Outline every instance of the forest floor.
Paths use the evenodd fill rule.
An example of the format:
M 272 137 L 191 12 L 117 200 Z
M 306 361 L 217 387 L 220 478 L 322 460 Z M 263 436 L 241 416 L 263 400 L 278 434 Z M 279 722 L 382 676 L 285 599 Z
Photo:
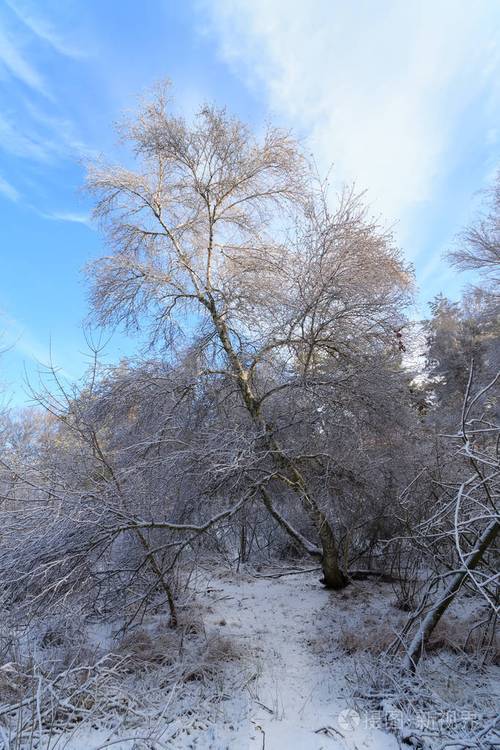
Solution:
M 140 748 L 190 750 L 394 750 L 403 747 L 383 722 L 381 710 L 370 711 L 370 702 L 354 698 L 361 684 L 369 693 L 372 674 L 378 669 L 376 653 L 379 645 L 390 642 L 407 617 L 395 607 L 392 585 L 374 580 L 353 583 L 342 592 L 328 591 L 319 583 L 320 570 L 264 568 L 236 573 L 223 567 L 205 568 L 191 577 L 192 600 L 184 612 L 185 623 L 193 622 L 193 630 L 186 629 L 183 662 L 191 660 L 193 667 L 174 683 L 161 664 L 147 668 L 142 677 L 130 674 L 128 692 L 142 690 L 146 698 L 141 704 L 157 707 L 144 720 L 129 724 L 130 712 L 116 723 L 110 722 L 106 728 L 88 723 L 46 745 L 51 750 L 135 750 Z M 495 705 L 494 680 L 498 666 L 482 673 L 451 677 L 444 669 L 443 653 L 438 655 L 432 678 L 433 688 L 448 705 L 481 700 L 489 709 Z M 160 650 L 165 629 L 164 620 L 161 615 L 144 625 L 142 632 L 149 629 Z M 456 623 L 466 622 L 471 605 L 468 610 L 456 611 Z M 196 649 L 203 642 L 206 656 L 200 668 Z M 131 647 L 140 642 L 140 630 L 132 631 Z M 453 637 L 452 618 L 448 626 Z
M 359 714 L 349 700 L 349 661 L 342 653 L 327 653 L 333 630 L 342 631 L 352 609 L 352 592 L 339 593 L 327 591 L 319 582 L 320 571 L 284 575 L 268 570 L 260 577 L 229 574 L 215 577 L 208 593 L 211 600 L 206 612 L 207 623 L 229 639 L 241 654 L 249 656 L 255 670 L 246 685 L 244 715 L 237 731 L 238 739 L 227 747 L 278 750 L 297 748 L 306 750 L 369 749 L 391 750 L 398 747 L 395 738 L 371 725 L 370 717 Z M 358 588 L 355 593 L 362 597 L 362 589 Z

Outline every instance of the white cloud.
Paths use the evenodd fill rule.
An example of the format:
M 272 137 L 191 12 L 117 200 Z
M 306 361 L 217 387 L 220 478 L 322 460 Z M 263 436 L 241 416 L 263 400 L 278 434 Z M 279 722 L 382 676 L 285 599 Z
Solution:
M 10 74 L 31 88 L 47 96 L 48 95 L 43 77 L 39 73 L 28 61 L 22 53 L 20 49 L 20 45 L 9 35 L 6 29 L 0 27 L 0 61 Z
M 49 45 L 59 56 L 82 57 L 82 53 L 71 46 L 29 0 L 6 0 L 5 7 L 0 9 L 0 82 L 4 91 L 4 99 L 9 102 L 0 115 L 0 148 L 17 156 L 41 162 L 48 162 L 60 159 L 87 157 L 93 152 L 77 135 L 77 127 L 68 117 L 58 114 L 65 109 L 55 98 L 44 76 L 38 71 L 46 57 L 44 46 Z M 27 93 L 19 83 L 19 81 L 32 90 Z M 33 92 L 40 93 L 42 97 L 33 96 Z
M 15 202 L 20 199 L 20 194 L 17 189 L 1 176 L 0 177 L 0 193 L 11 201 Z
M 13 350 L 21 354 L 38 363 L 46 364 L 51 361 L 50 348 L 41 345 L 27 329 L 24 325 L 0 308 L 0 330 L 2 334 L 2 342 L 7 350 Z
M 88 214 L 68 211 L 55 211 L 53 212 L 38 212 L 43 218 L 54 221 L 62 221 L 86 225 L 90 228 L 92 228 L 91 218 Z
M 381 0 L 377 3 L 367 0 L 346 3 L 335 0 L 319 0 L 311 5 L 297 0 L 216 0 L 206 7 L 212 32 L 218 39 L 221 55 L 257 93 L 263 91 L 273 112 L 308 136 L 308 142 L 323 169 L 334 164 L 334 175 L 347 182 L 355 180 L 360 189 L 368 188 L 368 201 L 390 221 L 400 216 L 404 226 L 406 213 L 419 202 L 431 199 L 448 161 L 456 158 L 453 139 L 460 139 L 461 118 L 479 97 L 498 102 L 500 71 L 499 51 L 500 4 L 495 0 L 478 0 L 466 3 L 453 0 Z M 489 115 L 498 117 L 498 107 Z
M 24 106 L 29 119 L 31 131 L 49 134 L 50 138 L 45 138 L 46 148 L 62 158 L 81 159 L 95 159 L 98 155 L 98 151 L 83 141 L 78 134 L 76 124 L 66 117 L 45 111 L 31 101 L 25 101 Z
M 1 335 L 2 351 L 14 352 L 21 356 L 26 358 L 43 369 L 48 368 L 53 364 L 61 375 L 68 379 L 74 379 L 74 375 L 56 364 L 59 358 L 58 354 L 54 355 L 51 342 L 46 345 L 42 344 L 23 323 L 7 313 L 4 309 L 0 308 L 0 331 Z
M 42 162 L 46 162 L 51 160 L 55 149 L 55 145 L 35 132 L 34 128 L 29 135 L 22 132 L 25 124 L 16 126 L 15 122 L 11 122 L 0 114 L 0 147 L 1 149 L 17 156 Z
M 41 16 L 31 3 L 21 0 L 6 0 L 8 6 L 16 15 L 21 22 L 37 37 L 51 46 L 58 53 L 68 57 L 79 58 L 85 56 L 82 51 L 72 44 L 51 24 L 49 20 Z
M 0 113 L 0 149 L 20 157 L 38 162 L 54 162 L 60 160 L 70 160 L 74 162 L 81 159 L 95 158 L 97 152 L 78 137 L 75 126 L 66 118 L 46 114 L 29 102 L 25 102 L 23 107 L 19 109 L 15 117 L 8 118 Z

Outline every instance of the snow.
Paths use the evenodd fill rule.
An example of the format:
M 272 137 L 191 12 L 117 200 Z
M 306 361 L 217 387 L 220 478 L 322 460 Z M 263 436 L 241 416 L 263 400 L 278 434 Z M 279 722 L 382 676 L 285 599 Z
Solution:
M 379 669 L 377 651 L 348 653 L 354 636 L 363 644 L 369 638 L 390 637 L 406 617 L 392 605 L 395 596 L 390 586 L 373 580 L 355 583 L 342 592 L 327 591 L 319 582 L 320 571 L 272 569 L 235 572 L 218 566 L 198 570 L 192 577 L 193 601 L 184 616 L 197 619 L 203 633 L 184 643 L 184 661 L 197 667 L 203 643 L 215 645 L 215 651 L 205 664 L 206 672 L 202 680 L 179 679 L 173 684 L 170 671 L 176 667 L 160 665 L 144 674 L 130 674 L 120 688 L 122 695 L 142 695 L 141 701 L 124 703 L 130 708 L 110 719 L 109 726 L 84 722 L 42 746 L 56 750 L 98 750 L 110 747 L 116 750 L 170 749 L 189 750 L 398 750 L 397 737 L 384 731 L 379 711 L 370 711 L 370 702 L 352 698 L 361 681 L 368 691 L 370 672 Z M 164 617 L 154 614 L 145 626 L 147 632 L 168 650 Z M 92 641 L 110 647 L 111 639 L 109 626 L 95 626 L 90 634 Z M 494 690 L 485 674 L 478 675 L 473 694 Z M 449 702 L 455 699 L 451 692 L 463 689 L 458 681 L 443 676 Z M 444 656 L 429 657 L 427 667 L 443 672 Z M 466 619 L 472 603 L 462 601 L 460 616 Z M 470 674 L 464 684 L 471 684 Z
M 250 722 L 254 729 L 247 738 L 243 738 L 241 748 L 266 748 L 266 750 L 296 748 L 307 750 L 359 748 L 387 750 L 398 747 L 395 738 L 375 728 L 368 728 L 369 721 L 357 712 L 351 716 L 345 712 L 354 710 L 345 697 L 348 660 L 338 653 L 335 663 L 323 662 L 311 646 L 316 638 L 321 638 L 328 623 L 324 618 L 325 610 L 330 611 L 338 605 L 338 594 L 326 590 L 319 582 L 319 572 L 271 578 L 229 574 L 217 578 L 209 595 L 213 601 L 208 618 L 209 625 L 231 639 L 255 658 L 256 676 L 248 685 L 247 709 Z

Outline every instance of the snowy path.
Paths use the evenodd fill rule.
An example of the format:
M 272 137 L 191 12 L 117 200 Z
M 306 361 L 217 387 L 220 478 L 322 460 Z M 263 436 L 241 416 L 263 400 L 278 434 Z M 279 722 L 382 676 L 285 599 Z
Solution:
M 342 592 L 329 592 L 320 585 L 318 571 L 275 578 L 235 573 L 219 567 L 196 571 L 196 591 L 186 609 L 186 625 L 193 627 L 193 639 L 186 638 L 178 665 L 174 661 L 174 674 L 184 676 L 172 682 L 172 662 L 147 663 L 153 668 L 122 674 L 114 684 L 118 696 L 140 695 L 139 709 L 129 712 L 110 709 L 108 720 L 98 723 L 92 717 L 46 739 L 40 747 L 44 750 L 133 750 L 144 747 L 159 750 L 399 750 L 397 738 L 381 730 L 381 712 L 358 714 L 350 693 L 354 684 L 369 687 L 374 660 L 364 658 L 361 650 L 347 656 L 353 642 L 364 645 L 369 637 L 380 637 L 380 627 L 392 628 L 399 618 L 391 604 L 392 592 L 382 582 L 358 582 Z M 445 674 L 438 686 L 452 707 L 460 690 L 469 690 L 469 675 L 461 685 Z M 494 711 L 494 674 L 491 680 L 478 680 L 477 696 L 483 691 L 489 711 Z M 143 627 L 161 639 L 165 626 L 161 613 Z M 440 655 L 434 667 L 433 680 L 442 670 L 443 660 Z M 471 702 L 471 712 L 476 713 L 476 703 Z
M 255 665 L 254 676 L 245 687 L 247 694 L 247 737 L 240 726 L 238 745 L 232 747 L 269 750 L 347 750 L 390 750 L 398 748 L 395 738 L 376 729 L 367 728 L 365 717 L 360 717 L 359 726 L 351 727 L 339 713 L 349 708 L 343 689 L 348 661 L 341 653 L 325 655 L 320 645 L 326 628 L 335 628 L 335 611 L 339 595 L 325 590 L 318 581 L 319 573 L 308 573 L 277 578 L 253 578 L 248 575 L 219 577 L 212 583 L 210 594 L 212 601 L 206 624 L 230 638 Z

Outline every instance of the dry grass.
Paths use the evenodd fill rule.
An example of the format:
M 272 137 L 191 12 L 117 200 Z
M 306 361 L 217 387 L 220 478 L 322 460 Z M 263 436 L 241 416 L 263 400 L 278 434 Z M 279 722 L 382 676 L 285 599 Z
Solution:
M 491 663 L 498 664 L 500 660 L 500 646 L 498 633 L 491 633 L 485 624 L 475 627 L 473 623 L 455 618 L 443 618 L 436 627 L 426 646 L 426 652 L 435 653 L 442 651 L 472 655 L 482 654 L 484 663 Z M 343 629 L 338 638 L 337 643 L 346 654 L 353 654 L 365 651 L 374 655 L 378 655 L 385 651 L 393 642 L 403 623 L 403 618 L 397 617 L 390 622 L 377 620 L 369 618 L 362 625 L 358 625 L 355 630 Z
M 228 638 L 215 634 L 205 641 L 202 648 L 196 650 L 185 663 L 183 677 L 184 681 L 204 681 L 212 679 L 221 669 L 224 663 L 230 662 L 238 660 L 241 656 L 240 652 L 233 642 Z
M 175 630 L 159 626 L 154 632 L 144 629 L 136 629 L 125 636 L 115 651 L 117 655 L 127 657 L 130 671 L 150 669 L 152 665 L 172 666 L 178 678 L 185 682 L 194 681 L 204 681 L 212 678 L 221 668 L 224 663 L 240 659 L 240 654 L 232 640 L 217 634 L 207 637 L 201 622 L 185 618 L 184 623 Z
M 72 634 L 53 628 L 41 628 L 36 641 L 31 641 L 34 651 L 21 657 L 22 648 L 11 649 L 14 658 L 0 666 L 0 701 L 4 709 L 4 728 L 13 739 L 8 746 L 14 748 L 24 747 L 35 727 L 48 739 L 53 733 L 72 731 L 84 721 L 104 726 L 115 716 L 127 717 L 127 727 L 133 728 L 139 716 L 153 707 L 160 714 L 164 707 L 165 696 L 176 690 L 176 707 L 172 708 L 180 727 L 184 725 L 190 700 L 205 701 L 207 706 L 225 694 L 226 665 L 240 659 L 240 654 L 231 639 L 217 634 L 207 637 L 202 621 L 186 610 L 180 627 L 174 630 L 164 624 L 130 630 L 109 653 L 92 652 L 92 659 L 84 659 L 84 654 L 90 654 L 89 647 L 80 642 L 76 648 Z M 61 654 L 73 650 L 70 667 L 64 668 Z
M 137 629 L 127 633 L 114 652 L 120 656 L 128 655 L 130 664 L 138 670 L 152 664 L 171 664 L 177 661 L 181 645 L 181 632 L 163 628 L 159 628 L 153 633 L 143 629 Z
M 346 654 L 352 654 L 363 651 L 367 651 L 373 654 L 381 654 L 394 641 L 395 635 L 395 630 L 386 623 L 380 623 L 377 625 L 369 625 L 365 624 L 354 630 L 342 630 L 338 639 L 338 645 Z

